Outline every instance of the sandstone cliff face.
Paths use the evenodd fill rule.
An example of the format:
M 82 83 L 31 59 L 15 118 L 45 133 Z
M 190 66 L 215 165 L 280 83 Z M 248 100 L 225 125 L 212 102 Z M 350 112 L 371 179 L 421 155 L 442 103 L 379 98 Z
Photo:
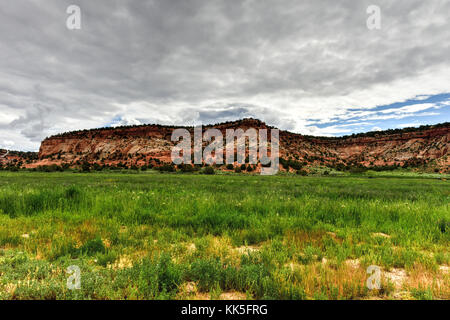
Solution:
M 434 160 L 439 167 L 448 170 L 449 165 L 450 123 L 410 130 L 400 130 L 374 133 L 338 138 L 311 137 L 280 130 L 280 155 L 286 159 L 291 158 L 302 162 L 313 163 L 318 162 L 324 164 L 334 163 L 372 165 L 388 165 L 397 164 L 401 165 L 409 161 L 423 161 L 428 162 Z M 120 162 L 130 164 L 141 165 L 157 159 L 163 162 L 170 162 L 170 154 L 174 143 L 170 141 L 172 131 L 178 127 L 154 125 L 145 126 L 88 130 L 63 134 L 45 139 L 42 143 L 39 152 L 39 161 L 33 162 L 32 166 L 54 163 L 69 163 L 73 164 L 78 161 L 96 162 L 106 164 L 116 164 Z M 226 129 L 242 128 L 271 129 L 265 123 L 254 119 L 245 119 L 239 121 L 229 122 L 211 126 L 205 126 L 204 130 L 213 127 L 218 129 L 225 133 Z M 187 128 L 193 136 L 193 127 Z
M 361 156 L 365 158 L 383 158 L 388 162 L 399 160 L 402 161 L 413 158 L 426 159 L 435 159 L 440 158 L 448 154 L 449 150 L 450 134 L 450 127 L 432 128 L 421 131 L 409 132 L 398 134 L 385 135 L 379 134 L 372 137 L 364 137 L 340 139 L 325 142 L 327 149 L 337 154 L 337 157 L 345 159 Z M 319 144 L 324 141 L 314 140 L 315 143 Z

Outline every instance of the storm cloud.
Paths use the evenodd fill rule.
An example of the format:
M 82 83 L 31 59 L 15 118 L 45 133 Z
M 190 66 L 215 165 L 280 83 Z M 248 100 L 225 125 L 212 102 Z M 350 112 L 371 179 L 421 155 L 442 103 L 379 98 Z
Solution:
M 351 1 L 279 0 L 275 1 L 163 0 L 158 1 L 64 0 L 29 1 L 2 1 L 0 8 L 0 146 L 24 150 L 37 150 L 40 140 L 52 134 L 71 130 L 114 125 L 148 123 L 177 124 L 205 124 L 247 117 L 255 117 L 284 129 L 307 134 L 338 134 L 358 129 L 346 122 L 355 118 L 370 127 L 378 126 L 377 117 L 386 116 L 401 119 L 402 115 L 430 117 L 423 108 L 394 110 L 390 113 L 382 112 L 378 107 L 408 101 L 422 100 L 441 94 L 442 101 L 427 101 L 438 122 L 448 121 L 448 96 L 450 80 L 450 31 L 448 20 L 450 13 L 450 1 Z M 73 3 L 81 8 L 81 30 L 70 30 L 66 27 L 67 7 Z M 366 25 L 367 7 L 373 3 L 381 8 L 381 30 L 369 30 Z

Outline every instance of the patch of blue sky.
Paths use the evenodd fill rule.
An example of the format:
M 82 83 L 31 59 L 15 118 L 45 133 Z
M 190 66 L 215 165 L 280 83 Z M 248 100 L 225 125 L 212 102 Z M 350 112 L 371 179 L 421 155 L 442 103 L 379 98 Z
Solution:
M 107 123 L 103 126 L 106 127 L 112 127 L 117 125 L 117 124 L 121 123 L 122 119 L 121 115 L 117 116 L 112 119 Z
M 358 108 L 348 109 L 346 113 L 341 116 L 333 118 L 326 122 L 322 122 L 310 123 L 310 125 L 320 128 L 322 132 L 326 132 L 329 127 L 330 133 L 337 136 L 370 131 L 392 129 L 410 127 L 417 127 L 423 125 L 431 125 L 450 121 L 450 93 L 427 96 L 418 96 L 413 99 L 402 102 L 398 102 L 369 109 L 365 108 Z

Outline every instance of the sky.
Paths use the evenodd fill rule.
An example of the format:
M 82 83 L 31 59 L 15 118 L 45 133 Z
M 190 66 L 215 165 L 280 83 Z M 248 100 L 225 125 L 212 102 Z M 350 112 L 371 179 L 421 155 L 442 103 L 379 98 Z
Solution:
M 450 122 L 450 1 L 436 0 L 419 1 L 413 0 L 319 0 L 162 0 L 146 1 L 118 0 L 13 0 L 0 3 L 0 148 L 37 152 L 41 140 L 54 134 L 75 130 L 109 126 L 152 123 L 183 125 L 209 124 L 249 117 L 257 118 L 281 129 L 309 135 L 340 136 L 353 133 Z M 74 16 L 66 11 L 71 4 L 80 7 L 80 29 L 68 29 L 66 20 Z M 374 16 L 367 10 L 372 4 L 380 8 L 380 28 L 369 29 L 366 22 Z

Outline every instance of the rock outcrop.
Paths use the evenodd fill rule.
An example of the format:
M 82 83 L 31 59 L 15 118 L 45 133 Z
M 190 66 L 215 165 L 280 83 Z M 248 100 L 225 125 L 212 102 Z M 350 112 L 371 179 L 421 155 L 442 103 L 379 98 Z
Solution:
M 450 139 L 450 122 L 439 125 L 364 133 L 355 135 L 335 138 L 307 136 L 280 130 L 280 154 L 281 158 L 298 162 L 303 165 L 320 164 L 332 167 L 367 166 L 420 166 L 430 163 L 441 171 L 448 172 L 450 163 L 448 158 Z M 38 155 L 38 159 L 26 164 L 27 168 L 41 165 L 58 164 L 66 163 L 71 166 L 78 165 L 82 162 L 96 163 L 102 165 L 113 165 L 122 164 L 139 166 L 151 164 L 155 165 L 166 162 L 170 162 L 170 154 L 174 144 L 171 140 L 172 131 L 177 128 L 184 128 L 190 131 L 193 137 L 193 127 L 164 126 L 160 125 L 142 125 L 125 127 L 107 128 L 70 132 L 50 137 L 42 142 Z M 221 130 L 243 128 L 268 129 L 273 128 L 258 120 L 254 119 L 243 119 L 243 120 L 227 122 L 203 127 L 204 130 L 213 127 Z

